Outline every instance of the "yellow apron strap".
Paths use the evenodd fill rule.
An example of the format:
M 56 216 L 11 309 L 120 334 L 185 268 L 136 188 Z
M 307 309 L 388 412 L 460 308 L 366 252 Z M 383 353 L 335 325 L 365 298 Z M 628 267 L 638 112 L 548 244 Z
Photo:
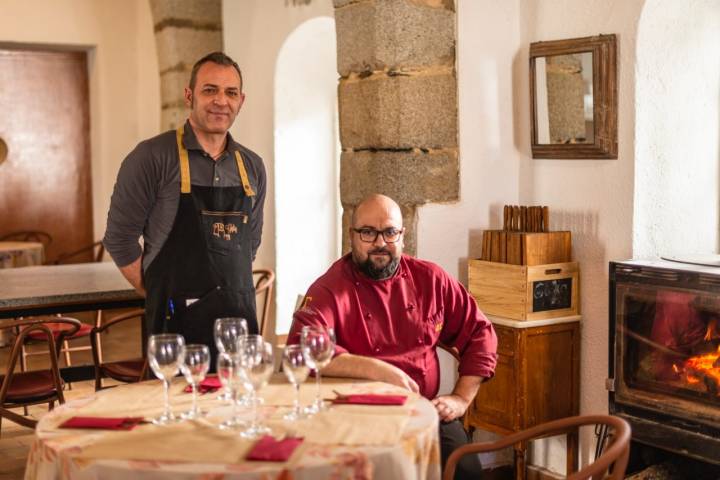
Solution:
M 242 184 L 245 194 L 249 197 L 256 195 L 250 184 L 248 177 L 241 154 L 237 149 L 235 153 L 236 162 L 238 167 L 239 174 L 241 178 Z
M 181 186 L 181 193 L 190 193 L 191 191 L 190 171 L 188 153 L 182 142 L 184 129 L 181 125 L 176 131 L 176 137 L 180 164 Z

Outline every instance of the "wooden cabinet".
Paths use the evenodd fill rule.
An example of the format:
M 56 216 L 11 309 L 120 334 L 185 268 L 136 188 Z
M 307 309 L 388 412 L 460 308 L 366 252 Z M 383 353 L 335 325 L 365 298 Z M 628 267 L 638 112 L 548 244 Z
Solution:
M 498 336 L 498 362 L 494 378 L 482 385 L 474 402 L 469 409 L 465 419 L 466 428 L 476 428 L 504 435 L 522 430 L 547 421 L 579 414 L 580 316 L 531 321 L 519 321 L 490 316 Z M 526 445 L 520 444 L 515 447 L 516 479 L 524 478 Z M 568 462 L 576 463 L 577 451 L 577 435 L 572 435 L 568 441 Z

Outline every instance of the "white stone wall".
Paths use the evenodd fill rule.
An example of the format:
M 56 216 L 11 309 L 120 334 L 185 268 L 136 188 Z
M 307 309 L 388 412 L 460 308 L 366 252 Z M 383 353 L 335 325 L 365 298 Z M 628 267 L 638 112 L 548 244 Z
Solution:
M 701 0 L 690 2 L 669 2 L 650 0 L 645 4 L 639 27 L 637 49 L 635 152 L 636 167 L 635 184 L 633 255 L 639 257 L 695 253 L 714 253 L 718 251 L 720 158 L 720 55 L 717 47 L 720 43 L 720 3 L 713 0 Z

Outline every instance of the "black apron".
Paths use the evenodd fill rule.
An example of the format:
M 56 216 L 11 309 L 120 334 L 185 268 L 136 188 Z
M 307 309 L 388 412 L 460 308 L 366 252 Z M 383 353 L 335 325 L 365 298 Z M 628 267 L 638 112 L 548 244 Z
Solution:
M 188 153 L 182 142 L 183 126 L 177 129 L 177 143 L 180 166 L 181 192 L 177 214 L 168 238 L 144 275 L 144 284 L 147 292 L 144 331 L 144 344 L 149 335 L 156 333 L 178 333 L 184 336 L 186 344 L 197 343 L 207 345 L 211 352 L 211 371 L 215 369 L 217 351 L 213 335 L 214 319 L 221 317 L 242 317 L 247 320 L 250 333 L 259 333 L 256 317 L 255 293 L 252 275 L 252 238 L 249 220 L 252 210 L 252 198 L 255 194 L 250 186 L 243 160 L 239 152 L 234 153 L 242 185 L 237 187 L 191 186 Z M 175 311 L 171 315 L 168 306 L 171 300 Z

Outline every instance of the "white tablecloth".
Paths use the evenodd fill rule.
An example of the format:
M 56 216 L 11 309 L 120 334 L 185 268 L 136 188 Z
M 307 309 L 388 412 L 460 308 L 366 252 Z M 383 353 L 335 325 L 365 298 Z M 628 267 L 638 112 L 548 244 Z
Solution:
M 248 462 L 243 457 L 253 444 L 236 434 L 219 430 L 214 426 L 230 414 L 230 407 L 219 402 L 215 393 L 201 395 L 201 407 L 211 412 L 207 419 L 195 422 L 185 422 L 168 426 L 142 425 L 129 432 L 58 429 L 57 425 L 71 416 L 153 416 L 160 412 L 162 401 L 162 388 L 159 380 L 117 387 L 99 392 L 92 397 L 67 403 L 45 416 L 36 428 L 36 439 L 29 453 L 25 479 L 62 479 L 179 479 L 192 478 L 313 480 L 324 479 L 440 479 L 438 418 L 434 408 L 426 399 L 411 394 L 404 407 L 332 405 L 328 413 L 300 423 L 288 423 L 280 418 L 288 410 L 293 397 L 291 386 L 276 377 L 260 394 L 266 399 L 260 413 L 275 435 L 294 434 L 305 437 L 305 441 L 287 462 Z M 323 398 L 334 397 L 333 389 L 345 393 L 399 393 L 397 387 L 374 382 L 333 379 L 323 383 Z M 179 413 L 189 408 L 192 395 L 182 392 L 185 384 L 179 377 L 173 384 L 171 396 L 174 410 Z M 308 402 L 313 398 L 316 387 L 309 382 L 302 387 L 302 402 Z

